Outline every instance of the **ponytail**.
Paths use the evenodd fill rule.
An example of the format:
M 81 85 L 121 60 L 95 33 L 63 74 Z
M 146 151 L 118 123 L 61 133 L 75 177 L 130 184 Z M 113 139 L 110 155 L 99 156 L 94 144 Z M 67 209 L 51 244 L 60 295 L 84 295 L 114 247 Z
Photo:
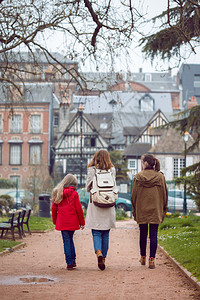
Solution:
M 155 157 L 155 162 L 154 167 L 155 171 L 160 171 L 160 161 L 156 158 Z
M 141 159 L 142 159 L 143 163 L 144 162 L 146 161 L 151 169 L 154 169 L 156 171 L 160 171 L 160 162 L 154 155 L 150 154 L 147 154 L 143 155 Z

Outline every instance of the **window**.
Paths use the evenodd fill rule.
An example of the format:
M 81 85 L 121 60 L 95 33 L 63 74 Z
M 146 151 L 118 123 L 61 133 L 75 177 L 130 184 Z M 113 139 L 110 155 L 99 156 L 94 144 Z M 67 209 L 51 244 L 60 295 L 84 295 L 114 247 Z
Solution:
M 29 160 L 30 164 L 40 164 L 41 162 L 41 145 L 39 144 L 31 144 L 30 147 L 30 153 Z
M 140 101 L 140 111 L 154 111 L 154 100 L 147 95 L 143 97 Z
M 56 128 L 59 124 L 59 116 L 58 115 L 54 115 L 53 119 L 54 117 L 53 123 Z
M 22 129 L 21 119 L 21 115 L 13 115 L 11 119 L 11 132 L 14 133 L 21 133 Z
M 184 168 L 185 163 L 184 160 L 185 159 L 174 159 L 174 171 L 173 173 L 174 177 L 180 177 L 180 172 L 182 168 Z
M 2 132 L 2 115 L 0 115 L 0 132 Z
M 194 86 L 195 88 L 199 88 L 200 86 L 200 74 L 195 74 L 194 77 Z
M 10 144 L 10 165 L 21 165 L 22 161 L 22 149 L 21 144 Z
M 129 159 L 128 162 L 128 168 L 131 172 L 132 175 L 134 175 L 138 173 L 138 169 L 137 160 L 135 159 Z
M 151 74 L 145 74 L 145 80 L 146 82 L 150 82 L 151 80 Z
M 41 115 L 31 115 L 30 122 L 30 132 L 33 133 L 40 133 L 41 131 Z
M 136 160 L 129 160 L 129 169 L 136 169 Z
M 42 66 L 41 71 L 41 79 L 45 79 L 45 76 L 46 66 Z
M 95 137 L 91 137 L 90 139 L 90 137 L 86 137 L 84 140 L 84 146 L 87 147 L 95 147 L 96 145 L 96 138 Z
M 108 128 L 108 124 L 106 123 L 100 123 L 100 129 L 104 129 L 104 130 Z

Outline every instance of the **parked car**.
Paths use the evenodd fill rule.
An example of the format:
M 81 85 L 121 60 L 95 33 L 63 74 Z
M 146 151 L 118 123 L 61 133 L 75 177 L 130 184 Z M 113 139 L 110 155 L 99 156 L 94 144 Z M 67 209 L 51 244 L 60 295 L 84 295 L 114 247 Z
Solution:
M 86 188 L 82 188 L 77 190 L 77 193 L 78 191 L 80 201 L 83 209 L 87 209 L 88 204 L 90 196 L 90 193 L 86 191 Z M 123 209 L 125 211 L 131 211 L 132 209 L 132 205 L 130 200 L 125 198 L 119 197 L 118 198 L 116 202 L 116 208 L 119 209 Z
M 178 211 L 182 212 L 183 210 L 184 194 L 184 190 L 180 190 L 176 189 L 177 190 L 169 190 L 168 193 L 168 211 L 171 212 Z M 197 209 L 197 207 L 195 201 L 190 198 L 191 197 L 187 195 L 186 198 L 187 206 L 187 210 L 191 210 L 196 211 Z
M 25 207 L 27 206 L 25 200 L 29 200 L 26 202 L 31 202 L 29 201 L 33 200 L 33 194 L 31 192 L 24 190 L 13 190 L 8 192 L 5 194 L 11 196 L 14 200 L 14 208 Z

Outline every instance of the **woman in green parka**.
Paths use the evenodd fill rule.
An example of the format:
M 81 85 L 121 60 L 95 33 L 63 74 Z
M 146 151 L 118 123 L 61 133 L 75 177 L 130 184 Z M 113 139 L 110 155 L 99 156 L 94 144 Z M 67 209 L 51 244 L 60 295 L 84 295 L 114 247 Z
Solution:
M 141 257 L 140 261 L 142 265 L 146 265 L 146 247 L 147 243 L 148 227 L 149 227 L 150 246 L 149 267 L 151 269 L 155 268 L 155 258 L 157 247 L 157 237 L 158 227 L 163 221 L 165 217 L 167 211 L 168 193 L 165 178 L 162 172 L 160 172 L 160 163 L 157 158 L 150 154 L 146 154 L 141 157 L 142 161 L 142 171 L 135 175 L 133 182 L 132 192 L 131 199 L 133 210 L 133 214 L 134 218 L 139 225 L 140 231 L 140 251 Z

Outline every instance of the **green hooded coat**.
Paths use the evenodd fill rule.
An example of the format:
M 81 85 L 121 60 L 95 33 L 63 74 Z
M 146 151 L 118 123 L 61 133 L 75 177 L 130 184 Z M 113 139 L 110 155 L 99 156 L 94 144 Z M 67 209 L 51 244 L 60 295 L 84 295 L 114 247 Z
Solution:
M 158 172 L 152 169 L 146 169 L 135 175 L 133 182 L 132 192 L 131 199 L 133 210 L 133 215 L 138 224 L 158 224 L 162 223 L 165 217 L 167 210 L 168 197 L 168 193 L 164 175 L 160 172 Z

